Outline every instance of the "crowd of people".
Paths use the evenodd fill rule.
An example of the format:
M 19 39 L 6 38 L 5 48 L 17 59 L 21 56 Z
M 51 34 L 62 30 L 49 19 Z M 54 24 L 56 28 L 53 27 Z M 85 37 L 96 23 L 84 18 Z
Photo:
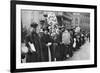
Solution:
M 27 32 L 25 30 L 24 33 L 22 29 L 22 31 L 21 44 L 22 42 L 21 47 L 22 45 L 21 50 L 21 60 L 22 64 L 24 61 L 23 61 L 24 59 L 26 63 L 29 62 L 41 62 L 58 61 L 63 61 L 68 59 L 73 56 L 74 52 L 79 50 L 82 45 L 84 45 L 84 44 L 87 40 L 90 41 L 90 33 L 85 31 L 86 30 L 81 29 L 81 27 L 77 26 L 76 26 L 69 29 L 65 27 L 67 26 L 61 25 L 53 25 L 53 24 L 48 26 L 42 27 L 38 33 L 36 32 L 38 25 L 37 23 L 33 23 L 31 24 L 32 30 L 30 34 L 25 33 Z M 44 21 L 40 21 L 42 26 L 45 22 L 46 26 L 48 23 Z M 53 19 L 54 21 L 56 20 L 54 19 Z M 54 28 L 55 26 L 56 28 L 56 29 Z M 48 21 L 50 20 L 49 18 Z M 60 19 L 59 21 L 61 22 Z M 52 20 L 50 23 L 51 24 Z M 60 22 L 59 24 L 61 24 Z
M 82 29 L 78 29 L 79 31 L 80 32 L 76 32 L 76 28 L 80 28 L 78 27 L 77 27 L 73 29 L 63 29 L 62 31 L 62 28 L 59 28 L 60 32 L 59 30 L 59 34 L 54 37 L 50 36 L 49 31 L 49 29 L 47 28 L 43 29 L 43 31 L 39 33 L 36 33 L 36 28 L 38 24 L 34 23 L 32 24 L 31 25 L 31 26 L 33 29 L 31 33 L 32 34 L 30 34 L 26 36 L 25 37 L 22 41 L 21 60 L 26 59 L 26 62 L 41 62 L 56 61 L 62 61 L 66 60 L 74 55 L 72 54 L 79 49 L 80 49 L 80 48 L 85 42 L 89 37 L 90 39 L 90 35 L 89 33 L 85 34 L 87 33 L 84 34 L 81 30 Z M 23 62 L 22 60 L 21 62 Z

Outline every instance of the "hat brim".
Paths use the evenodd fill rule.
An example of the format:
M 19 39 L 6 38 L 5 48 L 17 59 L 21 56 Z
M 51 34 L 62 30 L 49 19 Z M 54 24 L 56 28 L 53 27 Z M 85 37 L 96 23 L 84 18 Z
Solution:
M 31 27 L 36 28 L 38 25 L 39 24 L 33 23 L 32 22 Z

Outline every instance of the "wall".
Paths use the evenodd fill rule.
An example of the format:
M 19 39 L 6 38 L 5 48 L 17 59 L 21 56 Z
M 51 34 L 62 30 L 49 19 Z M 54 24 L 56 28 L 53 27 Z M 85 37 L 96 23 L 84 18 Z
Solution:
M 0 45 L 1 43 L 0 48 L 0 73 L 10 73 L 10 0 L 1 0 L 0 3 L 0 34 L 1 32 L 0 39 Z M 99 29 L 100 25 L 99 26 L 100 22 L 100 1 L 98 0 L 33 0 L 36 1 L 51 2 L 64 3 L 79 4 L 85 4 L 89 5 L 87 4 L 94 5 L 98 5 L 98 28 L 97 26 L 98 30 L 97 28 L 98 32 L 98 54 L 97 52 L 98 56 L 98 67 L 96 68 L 92 68 L 78 69 L 62 70 L 48 71 L 34 72 L 35 73 L 99 73 L 100 71 L 100 56 L 99 58 L 100 54 L 100 37 L 99 39 L 100 35 L 100 27 Z M 26 72 L 29 73 L 34 73 L 32 72 Z

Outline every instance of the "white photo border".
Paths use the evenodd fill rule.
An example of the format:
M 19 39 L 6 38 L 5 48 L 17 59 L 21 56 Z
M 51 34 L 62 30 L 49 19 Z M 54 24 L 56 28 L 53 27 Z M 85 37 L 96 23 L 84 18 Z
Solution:
M 89 65 L 94 64 L 94 9 L 77 8 L 63 7 L 58 7 L 44 6 L 29 5 L 23 5 L 17 4 L 16 7 L 16 69 L 20 69 L 31 68 L 35 68 L 50 67 L 54 67 L 63 66 L 67 66 L 82 65 Z M 21 9 L 32 10 L 43 10 L 50 11 L 48 10 L 53 11 L 64 11 L 68 12 L 66 11 L 71 12 L 85 12 L 90 13 L 90 38 L 91 36 L 90 41 L 91 41 L 90 44 L 90 60 L 86 60 L 76 61 L 77 60 L 73 61 L 69 61 L 55 62 L 42 62 L 36 63 L 38 62 L 30 63 L 21 63 Z

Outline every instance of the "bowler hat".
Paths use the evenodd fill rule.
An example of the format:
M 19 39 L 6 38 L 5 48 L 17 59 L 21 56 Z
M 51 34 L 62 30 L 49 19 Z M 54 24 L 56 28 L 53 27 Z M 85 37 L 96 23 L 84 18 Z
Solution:
M 33 23 L 32 22 L 31 27 L 35 28 L 39 25 L 37 23 Z

